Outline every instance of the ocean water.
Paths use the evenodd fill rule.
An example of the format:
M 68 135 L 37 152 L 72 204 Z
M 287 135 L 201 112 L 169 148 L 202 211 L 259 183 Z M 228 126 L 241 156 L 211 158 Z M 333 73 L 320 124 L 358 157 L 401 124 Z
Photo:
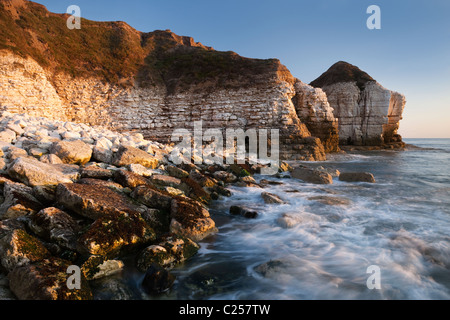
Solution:
M 257 180 L 264 178 L 284 183 L 263 188 L 231 188 L 234 196 L 215 202 L 210 211 L 219 229 L 219 233 L 203 241 L 198 255 L 172 271 L 177 277 L 173 290 L 159 299 L 268 299 L 272 300 L 357 299 L 450 299 L 450 139 L 405 139 L 407 143 L 424 149 L 410 148 L 405 151 L 379 151 L 332 155 L 328 161 L 320 163 L 308 163 L 309 166 L 323 166 L 341 171 L 365 171 L 373 173 L 377 181 L 375 184 L 342 182 L 335 178 L 332 185 L 307 184 L 295 179 L 256 176 Z M 231 205 L 242 205 L 255 209 L 260 215 L 254 220 L 229 215 Z M 368 266 L 378 266 L 380 271 L 380 289 L 368 289 Z M 261 196 L 262 191 L 278 194 L 287 204 L 265 204 Z

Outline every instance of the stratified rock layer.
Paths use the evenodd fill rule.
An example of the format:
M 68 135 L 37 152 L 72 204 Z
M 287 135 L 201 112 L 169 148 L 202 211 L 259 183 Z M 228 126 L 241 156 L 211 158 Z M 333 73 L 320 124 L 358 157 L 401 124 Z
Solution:
M 339 121 L 339 136 L 340 144 L 350 145 L 380 146 L 386 144 L 395 144 L 402 146 L 401 138 L 397 133 L 406 101 L 405 97 L 399 93 L 388 90 L 383 87 L 366 73 L 354 66 L 342 61 L 335 64 L 311 84 L 316 87 L 320 87 L 327 95 L 329 104 L 334 109 L 334 115 Z

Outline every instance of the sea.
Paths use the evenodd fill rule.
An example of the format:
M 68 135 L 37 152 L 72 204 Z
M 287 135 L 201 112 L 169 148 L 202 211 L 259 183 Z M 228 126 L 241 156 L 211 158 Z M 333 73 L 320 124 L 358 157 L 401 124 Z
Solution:
M 220 232 L 203 240 L 198 255 L 171 271 L 177 278 L 172 289 L 157 299 L 209 300 L 450 300 L 450 139 L 404 139 L 409 146 L 403 151 L 369 151 L 330 155 L 326 162 L 293 162 L 292 166 L 301 164 L 313 167 L 321 166 L 342 172 L 371 172 L 377 183 L 343 182 L 336 177 L 331 185 L 310 184 L 289 177 L 255 176 L 256 180 L 266 179 L 281 183 L 264 188 L 232 187 L 233 196 L 213 202 L 210 212 Z M 256 220 L 230 215 L 229 208 L 234 205 L 244 206 L 259 212 Z M 265 204 L 261 192 L 270 192 L 282 198 L 286 204 Z M 138 277 L 134 279 L 137 286 L 142 279 Z M 142 294 L 143 299 L 153 299 Z

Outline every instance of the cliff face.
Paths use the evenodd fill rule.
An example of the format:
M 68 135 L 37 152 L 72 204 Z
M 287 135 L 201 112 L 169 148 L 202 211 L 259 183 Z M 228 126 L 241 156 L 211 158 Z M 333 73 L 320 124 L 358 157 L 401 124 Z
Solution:
M 320 120 L 330 118 L 329 106 L 325 106 L 323 97 L 308 85 L 302 84 L 276 59 L 262 60 L 244 58 L 232 52 L 220 52 L 196 42 L 192 38 L 177 36 L 169 30 L 144 33 L 135 30 L 122 22 L 95 22 L 82 19 L 82 30 L 70 30 L 66 28 L 67 15 L 52 14 L 42 6 L 31 2 L 6 0 L 0 3 L 0 27 L 0 63 L 2 67 L 0 74 L 0 109 L 16 112 L 105 126 L 115 130 L 128 131 L 140 131 L 148 138 L 163 142 L 168 142 L 174 130 L 178 128 L 192 129 L 194 121 L 203 120 L 203 128 L 280 129 L 280 153 L 282 159 L 325 160 L 325 151 L 336 150 L 336 144 L 323 130 L 334 131 L 333 126 L 321 126 Z
M 339 126 L 339 136 L 340 144 L 378 146 L 389 144 L 396 146 L 402 146 L 401 137 L 397 133 L 406 101 L 405 97 L 399 93 L 388 90 L 383 87 L 366 73 L 356 67 L 344 62 L 339 62 L 310 84 L 315 87 L 320 87 L 326 94 L 330 105 L 333 109 L 334 115 L 338 120 Z

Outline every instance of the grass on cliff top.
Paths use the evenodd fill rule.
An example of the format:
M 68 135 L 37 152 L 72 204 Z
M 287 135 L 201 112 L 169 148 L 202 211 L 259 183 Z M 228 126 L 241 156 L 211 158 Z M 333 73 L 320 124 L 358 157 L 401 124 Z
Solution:
M 7 49 L 24 57 L 31 57 L 46 69 L 54 73 L 62 72 L 75 77 L 95 77 L 110 83 L 132 84 L 136 80 L 144 87 L 153 85 L 164 84 L 172 91 L 184 89 L 194 84 L 213 82 L 217 84 L 228 84 L 241 81 L 250 83 L 254 76 L 261 75 L 268 71 L 276 72 L 280 62 L 274 59 L 264 60 L 242 58 L 233 52 L 220 52 L 201 46 L 192 46 L 186 43 L 186 39 L 175 35 L 169 31 L 159 31 L 144 33 L 135 30 L 123 22 L 98 22 L 81 19 L 81 29 L 68 30 L 66 22 L 69 15 L 49 13 L 44 6 L 28 1 L 27 6 L 18 9 L 19 18 L 15 19 L 0 1 L 0 49 Z
M 317 87 L 322 88 L 329 85 L 342 82 L 356 82 L 356 85 L 362 90 L 367 82 L 371 81 L 375 81 L 372 77 L 365 72 L 361 70 L 357 67 L 348 63 L 343 61 L 339 61 L 332 66 L 324 73 L 318 78 L 310 83 L 313 87 Z

